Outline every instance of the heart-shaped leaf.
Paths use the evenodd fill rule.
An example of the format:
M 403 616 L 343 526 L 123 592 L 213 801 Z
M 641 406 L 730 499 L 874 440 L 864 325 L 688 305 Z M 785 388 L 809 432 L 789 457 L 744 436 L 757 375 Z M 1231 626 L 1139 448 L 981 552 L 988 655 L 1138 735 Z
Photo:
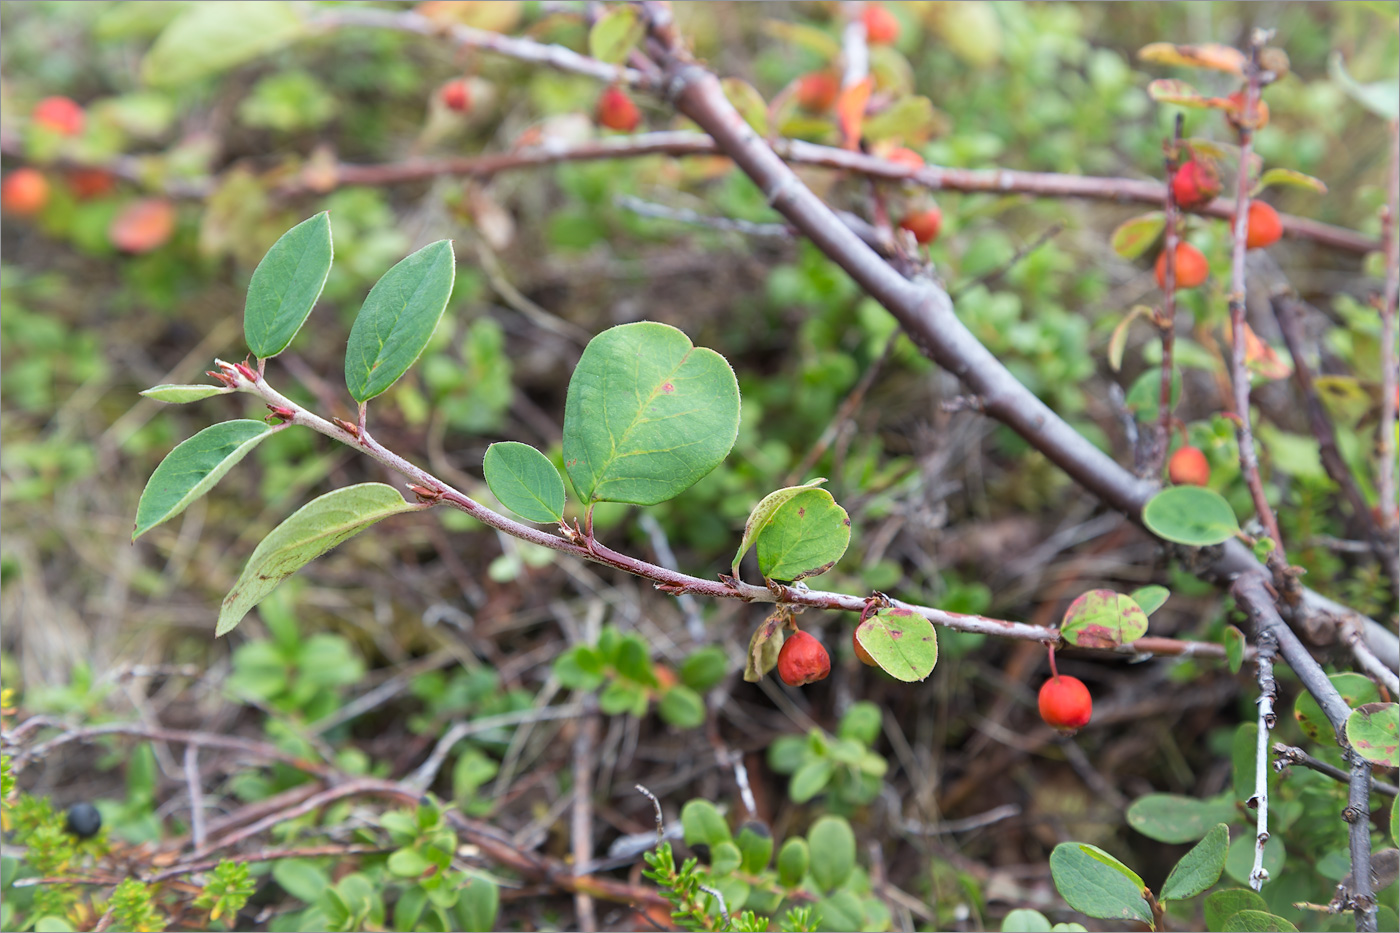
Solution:
M 1218 544 L 1235 536 L 1239 531 L 1238 521 L 1228 502 L 1219 494 L 1207 488 L 1191 485 L 1168 487 L 1155 495 L 1143 509 L 1142 519 L 1147 528 L 1159 537 L 1179 544 L 1200 547 Z
M 165 457 L 150 477 L 140 499 L 132 537 L 133 541 L 151 528 L 179 514 L 192 502 L 204 494 L 273 430 L 267 423 L 253 420 L 236 420 L 210 426 L 180 444 Z
M 418 508 L 404 500 L 398 491 L 384 484 L 368 483 L 338 489 L 312 500 L 280 524 L 258 545 L 234 586 L 224 599 L 216 628 L 216 637 L 231 631 L 247 613 L 270 593 L 286 578 L 306 564 L 383 518 Z
M 1108 589 L 1095 589 L 1081 595 L 1072 602 L 1064 615 L 1060 629 L 1061 637 L 1069 644 L 1089 648 L 1112 648 L 1129 643 L 1143 636 L 1148 628 L 1148 619 L 1141 607 L 1130 597 Z
M 333 248 L 329 212 L 321 212 L 293 227 L 279 238 L 256 267 L 250 282 L 245 306 L 244 325 L 245 338 L 252 353 L 260 359 L 271 358 L 286 348 L 307 319 L 322 291 L 332 266 Z
M 512 511 L 529 521 L 541 523 L 562 521 L 565 495 L 563 482 L 556 468 L 544 454 L 529 445 L 517 442 L 497 442 L 489 447 L 484 457 L 483 470 L 488 486 L 499 501 Z
M 385 391 L 412 366 L 425 347 L 444 311 L 452 290 L 455 276 L 455 258 L 450 240 L 441 240 L 416 251 L 391 268 L 372 288 L 354 323 L 349 337 L 345 361 L 346 384 L 353 398 L 362 404 Z
M 825 572 L 844 554 L 850 539 L 850 520 L 844 509 L 838 505 L 825 489 L 806 488 L 778 503 L 767 520 L 758 530 L 756 538 L 759 569 L 766 579 L 796 581 Z
M 651 321 L 616 326 L 598 335 L 588 344 L 570 381 L 566 399 L 563 448 L 566 472 L 584 503 L 610 501 L 649 505 L 673 498 L 707 474 L 727 456 L 737 437 L 740 412 L 738 384 L 730 365 L 715 351 L 694 346 L 685 334 L 673 327 Z
M 938 656 L 938 645 L 934 625 L 925 617 L 906 608 L 888 607 L 869 617 L 857 627 L 855 638 L 881 669 L 897 679 L 906 682 L 917 682 L 927 678 L 936 664 Z

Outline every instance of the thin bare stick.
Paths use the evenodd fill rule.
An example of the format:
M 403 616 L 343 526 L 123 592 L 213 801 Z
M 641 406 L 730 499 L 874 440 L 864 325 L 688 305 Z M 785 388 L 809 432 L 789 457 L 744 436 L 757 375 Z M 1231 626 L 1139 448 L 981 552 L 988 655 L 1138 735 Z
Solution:
M 576 718 L 583 713 L 583 705 L 571 704 L 567 706 L 534 708 L 463 721 L 455 724 L 440 738 L 427 758 L 404 782 L 407 786 L 414 787 L 423 793 L 432 784 L 451 750 L 460 741 L 472 735 L 498 728 L 518 725 L 530 722 Z
M 1258 892 L 1271 875 L 1263 865 L 1266 844 L 1270 836 L 1268 825 L 1268 745 L 1269 735 L 1277 722 L 1274 707 L 1279 691 L 1273 670 L 1273 662 L 1278 650 L 1277 638 L 1268 628 L 1255 632 L 1257 679 L 1260 691 L 1258 701 L 1258 726 L 1256 754 L 1255 792 L 1246 805 L 1256 808 L 1256 839 L 1254 863 L 1250 875 L 1250 886 Z
M 205 839 L 205 829 L 204 808 L 198 764 L 198 746 L 192 743 L 185 746 L 183 765 L 188 795 L 190 799 L 191 821 L 191 838 L 196 848 L 203 846 Z
M 1328 776 L 1341 783 L 1347 783 L 1351 780 L 1349 772 L 1313 757 L 1301 748 L 1280 743 L 1275 743 L 1272 748 L 1275 759 L 1275 769 L 1281 771 L 1292 765 L 1298 765 Z M 1400 786 L 1372 779 L 1371 789 L 1375 792 L 1394 797 L 1400 796 Z

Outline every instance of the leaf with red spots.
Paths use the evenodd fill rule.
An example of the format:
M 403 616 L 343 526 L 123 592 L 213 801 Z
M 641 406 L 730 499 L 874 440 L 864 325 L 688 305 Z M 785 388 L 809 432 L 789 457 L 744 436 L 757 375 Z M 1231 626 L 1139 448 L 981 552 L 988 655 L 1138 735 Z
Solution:
M 742 540 L 733 560 L 731 571 L 734 577 L 739 578 L 739 565 L 744 555 L 754 543 L 760 533 L 780 507 L 790 499 L 805 490 L 825 484 L 826 478 L 816 478 L 801 485 L 782 488 L 766 495 L 752 510 L 746 522 Z
M 1108 589 L 1096 589 L 1083 594 L 1072 602 L 1061 623 L 1060 634 L 1067 643 L 1081 647 L 1098 648 L 1111 648 L 1134 641 L 1146 633 L 1148 626 L 1147 616 L 1139 605 L 1130 597 Z
M 759 567 L 765 579 L 794 581 L 827 572 L 844 553 L 850 541 L 850 520 L 845 510 L 836 503 L 830 493 L 823 489 L 799 487 L 796 493 L 779 504 L 757 532 L 756 538 Z
M 1355 750 L 1368 760 L 1392 768 L 1400 766 L 1400 741 L 1397 737 L 1400 720 L 1400 707 L 1395 703 L 1368 703 L 1354 710 L 1348 718 L 1345 729 L 1347 738 Z
M 926 617 L 905 608 L 890 607 L 882 609 L 860 623 L 855 634 L 856 641 L 871 657 L 879 667 L 897 679 L 906 682 L 917 682 L 927 678 L 936 664 L 939 655 L 935 627 Z

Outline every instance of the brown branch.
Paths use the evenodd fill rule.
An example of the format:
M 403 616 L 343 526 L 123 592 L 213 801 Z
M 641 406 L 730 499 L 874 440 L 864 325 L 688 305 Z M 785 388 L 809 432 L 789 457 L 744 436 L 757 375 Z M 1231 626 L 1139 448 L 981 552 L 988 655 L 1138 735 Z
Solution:
M 1330 777 L 1339 782 L 1347 784 L 1350 780 L 1349 772 L 1315 758 L 1302 749 L 1282 743 L 1275 743 L 1271 749 L 1276 757 L 1275 768 L 1281 771 L 1290 765 L 1299 765 Z M 1400 796 L 1400 786 L 1373 780 L 1371 788 L 1374 792 L 1393 797 Z

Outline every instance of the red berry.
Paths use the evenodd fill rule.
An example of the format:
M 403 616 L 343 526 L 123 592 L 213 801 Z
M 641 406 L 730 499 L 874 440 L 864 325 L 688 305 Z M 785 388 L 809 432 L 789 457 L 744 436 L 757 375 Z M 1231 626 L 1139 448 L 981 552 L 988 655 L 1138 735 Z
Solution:
M 1196 158 L 1192 158 L 1179 167 L 1172 179 L 1172 187 L 1173 197 L 1178 206 L 1185 210 L 1193 210 L 1209 204 L 1222 190 L 1219 176 L 1213 163 Z
M 607 87 L 598 99 L 596 115 L 599 123 L 608 128 L 624 132 L 631 132 L 640 124 L 640 113 L 636 105 L 624 91 L 616 87 Z
M 471 105 L 471 95 L 466 81 L 457 78 L 444 84 L 440 90 L 440 99 L 447 108 L 459 112 L 465 112 L 469 110 Z
M 17 169 L 6 176 L 0 186 L 0 204 L 6 212 L 21 216 L 33 215 L 43 208 L 49 196 L 49 184 L 45 177 L 36 169 L 26 167 Z
M 174 233 L 176 222 L 176 209 L 170 201 L 158 198 L 147 198 L 131 202 L 118 213 L 109 226 L 109 240 L 120 250 L 130 253 L 146 253 L 158 248 L 166 243 Z
M 854 651 L 858 659 L 864 664 L 868 666 L 878 666 L 876 662 L 866 649 L 862 645 L 853 631 L 853 643 Z
M 838 78 L 830 72 L 820 71 L 807 74 L 798 79 L 795 93 L 797 101 L 802 108 L 813 113 L 825 112 L 831 108 L 840 90 Z
M 37 124 L 63 135 L 73 136 L 82 132 L 85 120 L 84 111 L 75 101 L 63 96 L 53 96 L 41 100 L 35 107 L 31 115 L 32 120 Z
M 1193 446 L 1184 446 L 1176 451 L 1169 460 L 1168 473 L 1171 482 L 1176 485 L 1191 485 L 1204 486 L 1208 484 L 1210 473 L 1210 467 L 1205 455 L 1200 449 Z
M 1240 90 L 1228 95 L 1227 100 L 1234 106 L 1225 112 L 1229 122 L 1237 127 L 1242 125 L 1242 113 L 1244 106 L 1244 92 Z M 1267 103 L 1260 99 L 1257 103 L 1256 124 L 1251 128 L 1255 130 L 1261 129 L 1269 123 L 1269 109 Z
M 780 678 L 790 686 L 801 686 L 824 679 L 829 675 L 831 665 L 828 653 L 816 638 L 805 632 L 798 631 L 789 635 L 784 642 L 778 657 L 777 668 Z
M 1275 243 L 1282 237 L 1283 231 L 1281 220 L 1276 210 L 1269 204 L 1257 200 L 1251 202 L 1248 209 L 1246 243 L 1249 249 L 1265 248 Z
M 1076 677 L 1060 675 L 1049 680 L 1040 689 L 1038 703 L 1041 716 L 1046 723 L 1063 732 L 1072 733 L 1086 725 L 1090 720 L 1092 712 L 1092 699 L 1087 687 Z
M 1194 288 L 1205 282 L 1209 274 L 1209 264 L 1200 250 L 1186 242 L 1179 242 L 1176 249 L 1175 282 L 1177 288 Z M 1155 267 L 1156 280 L 1160 288 L 1165 290 L 1165 272 L 1166 258 L 1165 250 L 1158 257 Z
M 893 44 L 898 38 L 901 26 L 898 19 L 886 8 L 879 4 L 866 2 L 862 14 L 862 18 L 866 28 L 867 41 L 872 44 Z
M 929 244 L 936 240 L 940 232 L 942 219 L 941 210 L 935 205 L 931 205 L 927 208 L 910 212 L 905 215 L 900 224 L 901 228 L 910 231 L 918 242 L 923 245 Z

